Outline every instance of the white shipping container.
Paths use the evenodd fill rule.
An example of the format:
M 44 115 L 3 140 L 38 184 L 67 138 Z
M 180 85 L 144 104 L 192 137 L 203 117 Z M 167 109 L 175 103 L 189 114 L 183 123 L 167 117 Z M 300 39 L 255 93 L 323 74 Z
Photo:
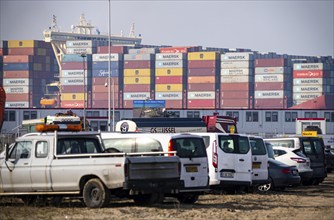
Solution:
M 256 67 L 255 70 L 255 74 L 273 74 L 282 73 L 280 74 L 286 73 L 284 74 L 290 73 L 290 74 L 292 73 L 292 69 L 291 68 L 283 67 Z
M 255 82 L 284 82 L 284 75 L 282 74 L 265 74 L 261 75 L 255 75 Z
M 257 99 L 269 99 L 273 98 L 274 99 L 279 98 L 283 98 L 284 96 L 284 91 L 282 90 L 274 90 L 272 91 L 256 91 L 254 92 L 256 100 Z
M 152 54 L 125 54 L 124 56 L 124 60 L 128 60 L 126 61 L 133 60 L 154 60 L 155 56 Z
M 29 102 L 6 102 L 5 104 L 5 108 L 28 108 L 29 106 Z
M 156 48 L 141 48 L 139 49 L 129 49 L 128 53 L 131 54 L 155 54 L 157 50 Z
M 294 70 L 324 70 L 324 66 L 323 63 L 298 63 L 293 65 Z
M 221 69 L 234 69 L 239 68 L 237 69 L 244 68 L 252 68 L 254 66 L 253 63 L 254 62 L 246 61 L 221 61 Z
M 6 86 L 31 86 L 32 84 L 32 80 L 28 78 L 24 78 L 20 79 L 16 78 L 6 78 L 4 79 L 3 80 L 3 85 Z
M 298 93 L 299 92 L 294 92 L 293 96 L 293 100 L 305 100 L 303 101 L 316 98 L 321 96 L 323 94 L 321 93 L 306 93 L 302 92 Z
M 92 48 L 67 48 L 66 51 L 67 54 L 92 54 Z
M 248 52 L 237 52 L 233 53 L 229 53 L 221 54 L 221 60 L 236 61 L 253 60 L 253 54 Z
M 104 61 L 108 62 L 109 60 L 109 54 L 93 54 L 93 61 Z M 119 61 L 119 54 L 110 54 L 110 61 Z
M 158 100 L 182 100 L 183 96 L 182 98 L 182 92 L 156 92 L 155 95 L 155 99 Z
M 84 85 L 84 79 L 82 78 L 72 78 L 62 77 L 64 78 L 60 78 L 60 81 L 61 85 Z M 85 78 L 86 83 L 85 84 L 87 85 L 88 80 L 89 79 Z
M 309 93 L 318 93 L 327 92 L 323 90 L 327 89 L 325 88 L 327 87 L 320 86 L 293 86 L 293 92 L 297 92 L 298 94 L 298 92 Z
M 84 72 L 85 72 L 87 76 L 87 71 L 81 70 L 62 70 L 61 73 L 61 77 L 84 77 Z
M 14 93 L 18 94 L 29 93 L 29 91 L 31 87 L 29 86 L 5 86 L 3 87 L 7 95 L 8 94 L 16 94 Z
M 323 85 L 323 78 L 296 78 L 294 79 L 293 80 L 293 85 Z M 324 81 L 327 82 L 327 81 L 328 80 Z
M 184 66 L 184 61 L 182 60 L 169 60 L 167 61 L 156 61 L 155 63 L 155 67 L 158 68 L 183 68 Z
M 144 100 L 148 98 L 150 98 L 150 92 L 135 92 L 133 93 L 124 93 L 124 100 Z
M 185 53 L 157 53 L 156 56 L 156 60 L 182 60 L 186 58 L 186 57 Z
M 229 75 L 231 76 L 221 76 L 221 83 L 240 83 L 249 82 L 253 82 L 253 77 L 248 75 L 231 75 L 233 76 Z
M 209 91 L 203 91 L 199 92 L 188 92 L 188 99 L 215 99 L 215 92 Z
M 221 69 L 221 76 L 237 75 L 250 75 L 252 74 L 252 70 L 250 69 L 245 69 L 239 68 L 241 69 Z
M 93 44 L 92 46 L 92 41 L 90 40 L 77 40 L 73 41 L 66 41 L 66 48 L 92 48 Z

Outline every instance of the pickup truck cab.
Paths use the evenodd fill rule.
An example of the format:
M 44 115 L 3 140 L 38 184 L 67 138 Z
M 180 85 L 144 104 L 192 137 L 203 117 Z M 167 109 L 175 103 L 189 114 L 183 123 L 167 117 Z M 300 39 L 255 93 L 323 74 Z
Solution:
M 109 204 L 111 194 L 121 197 L 133 198 L 137 202 L 157 203 L 159 195 L 165 193 L 178 193 L 181 186 L 180 179 L 180 161 L 178 156 L 164 156 L 164 152 L 159 152 L 161 156 L 153 156 L 148 153 L 129 154 L 123 153 L 110 153 L 106 152 L 99 133 L 95 132 L 61 132 L 56 131 L 50 132 L 32 133 L 19 137 L 11 147 L 6 148 L 0 159 L 0 196 L 19 196 L 28 204 L 35 200 L 38 196 L 52 197 L 57 196 L 80 196 L 89 208 L 99 208 Z

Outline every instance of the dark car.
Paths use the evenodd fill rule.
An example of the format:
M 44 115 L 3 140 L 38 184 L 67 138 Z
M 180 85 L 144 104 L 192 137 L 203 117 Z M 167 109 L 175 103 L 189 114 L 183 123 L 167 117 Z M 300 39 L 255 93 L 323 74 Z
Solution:
M 269 157 L 268 162 L 269 167 L 268 168 L 269 173 L 270 183 L 265 184 L 258 186 L 258 190 L 263 191 L 274 190 L 283 190 L 287 187 L 300 185 L 300 183 L 301 179 L 296 166 L 290 166 L 278 161 L 274 159 L 274 156 L 272 146 L 270 143 L 266 143 L 266 145 Z
M 334 146 L 330 146 L 328 145 L 326 146 L 325 147 L 325 152 L 324 150 L 325 155 L 325 159 L 326 165 L 327 173 L 331 173 L 333 171 L 334 167 Z

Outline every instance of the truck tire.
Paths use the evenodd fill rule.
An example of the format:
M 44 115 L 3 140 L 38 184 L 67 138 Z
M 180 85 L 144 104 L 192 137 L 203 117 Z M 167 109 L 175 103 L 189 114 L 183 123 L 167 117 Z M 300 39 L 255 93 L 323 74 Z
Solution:
M 84 202 L 88 208 L 99 208 L 103 207 L 109 203 L 110 199 L 110 193 L 109 191 L 99 179 L 95 178 L 86 182 L 83 189 L 83 196 Z

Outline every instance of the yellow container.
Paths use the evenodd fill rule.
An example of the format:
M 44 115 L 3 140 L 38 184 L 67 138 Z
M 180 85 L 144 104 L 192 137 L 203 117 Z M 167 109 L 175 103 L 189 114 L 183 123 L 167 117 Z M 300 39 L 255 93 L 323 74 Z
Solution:
M 156 74 L 156 76 L 182 76 L 185 72 L 184 68 L 156 68 L 155 72 Z
M 152 69 L 151 71 L 151 69 L 124 69 L 124 76 L 127 77 L 131 77 L 135 76 L 138 77 L 147 76 L 151 76 Z
M 64 101 L 73 101 L 77 100 L 77 101 L 81 100 L 80 101 L 84 100 L 84 94 L 86 93 L 62 93 L 61 96 L 61 100 Z
M 34 40 L 8 40 L 8 48 L 25 48 L 38 47 L 38 42 Z
M 156 84 L 155 86 L 156 92 L 182 92 L 182 84 Z
M 215 83 L 215 76 L 202 76 L 198 77 L 194 76 L 195 77 L 188 77 L 188 83 L 194 83 L 192 84 L 199 83 Z
M 189 52 L 188 55 L 188 60 L 216 60 L 218 57 L 218 52 Z
M 151 77 L 124 77 L 124 84 L 150 84 L 151 80 Z

